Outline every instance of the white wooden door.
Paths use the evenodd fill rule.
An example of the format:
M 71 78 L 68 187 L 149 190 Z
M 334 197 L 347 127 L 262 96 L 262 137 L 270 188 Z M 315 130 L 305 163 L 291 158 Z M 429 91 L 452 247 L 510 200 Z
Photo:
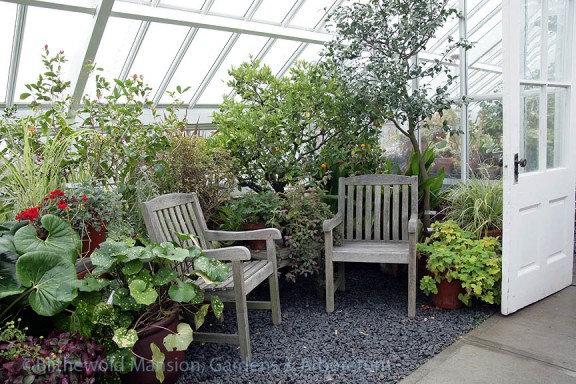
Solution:
M 573 90 L 574 36 L 574 0 L 503 0 L 504 92 L 504 207 L 502 313 L 509 314 L 560 290 L 570 284 L 572 279 L 574 222 L 575 166 L 574 104 Z

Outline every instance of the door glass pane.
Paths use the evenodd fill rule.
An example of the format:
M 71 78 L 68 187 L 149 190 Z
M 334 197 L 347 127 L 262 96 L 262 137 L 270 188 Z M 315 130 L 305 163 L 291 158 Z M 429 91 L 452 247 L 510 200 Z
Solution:
M 541 78 L 541 56 L 540 54 L 542 30 L 542 0 L 523 0 L 522 5 L 522 16 L 524 20 L 524 29 L 521 33 L 521 63 L 522 67 L 521 72 L 526 80 L 535 80 Z
M 564 157 L 563 144 L 565 140 L 563 141 L 566 124 L 566 113 L 568 109 L 567 100 L 567 91 L 565 88 L 549 87 L 547 95 L 547 169 L 562 166 Z
M 528 161 L 525 168 L 519 167 L 519 172 L 526 172 L 537 171 L 539 168 L 539 133 L 540 111 L 540 91 L 542 87 L 538 86 L 521 86 L 521 100 L 520 143 L 520 159 L 524 158 Z
M 565 55 L 570 51 L 567 48 L 568 26 L 567 19 L 569 14 L 567 0 L 548 0 L 548 39 L 547 43 L 548 49 L 548 79 L 552 81 L 561 81 L 567 79 Z

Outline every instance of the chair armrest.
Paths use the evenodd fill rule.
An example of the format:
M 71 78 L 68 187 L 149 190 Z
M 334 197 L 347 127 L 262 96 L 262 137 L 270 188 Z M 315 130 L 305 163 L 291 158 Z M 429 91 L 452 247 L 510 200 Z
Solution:
M 416 214 L 412 214 L 408 223 L 408 233 L 417 233 L 418 225 L 418 217 Z
M 332 218 L 324 221 L 323 224 L 323 232 L 329 232 L 331 231 L 337 226 L 343 222 L 343 212 L 339 212 Z
M 231 247 L 214 249 L 209 249 L 203 250 L 204 255 L 211 258 L 222 261 L 235 261 L 250 260 L 251 256 L 250 252 L 246 247 L 240 246 L 235 246 Z
M 265 228 L 267 229 L 262 229 L 250 231 L 223 231 L 211 230 L 205 231 L 205 238 L 209 241 L 229 241 L 252 240 L 282 239 L 281 233 L 278 229 L 272 228 Z

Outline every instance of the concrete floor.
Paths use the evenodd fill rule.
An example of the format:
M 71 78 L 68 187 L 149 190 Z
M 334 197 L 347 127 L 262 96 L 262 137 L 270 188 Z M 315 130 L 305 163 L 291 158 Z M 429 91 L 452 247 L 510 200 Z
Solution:
M 561 384 L 576 384 L 576 269 L 575 267 L 572 285 L 557 293 L 509 316 L 495 315 L 422 366 L 400 383 L 405 384 L 417 383 L 422 384 L 502 383 L 513 384 L 540 384 L 544 383 Z

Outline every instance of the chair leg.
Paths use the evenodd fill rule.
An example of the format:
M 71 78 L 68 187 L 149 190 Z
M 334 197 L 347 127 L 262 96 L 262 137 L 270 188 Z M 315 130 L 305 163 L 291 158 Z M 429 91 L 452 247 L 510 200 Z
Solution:
M 408 263 L 408 317 L 415 317 L 416 307 L 416 282 L 417 278 L 416 273 L 416 266 L 415 257 Z
M 326 312 L 331 313 L 334 311 L 334 279 L 333 262 L 326 262 L 325 272 L 326 288 Z
M 240 351 L 241 358 L 243 362 L 251 362 L 251 351 L 250 336 L 248 318 L 248 311 L 246 299 L 246 289 L 244 280 L 243 267 L 241 261 L 233 261 L 232 264 L 233 277 L 235 286 L 234 287 L 236 312 L 238 332 Z
M 340 282 L 338 288 L 339 291 L 345 291 L 346 287 L 345 282 L 345 264 L 344 262 L 340 262 L 339 265 L 338 274 L 339 272 L 339 278 Z
M 272 316 L 272 320 L 274 325 L 278 325 L 282 323 L 281 314 L 281 310 L 279 292 L 278 275 L 276 271 L 273 272 L 268 278 L 270 297 Z

